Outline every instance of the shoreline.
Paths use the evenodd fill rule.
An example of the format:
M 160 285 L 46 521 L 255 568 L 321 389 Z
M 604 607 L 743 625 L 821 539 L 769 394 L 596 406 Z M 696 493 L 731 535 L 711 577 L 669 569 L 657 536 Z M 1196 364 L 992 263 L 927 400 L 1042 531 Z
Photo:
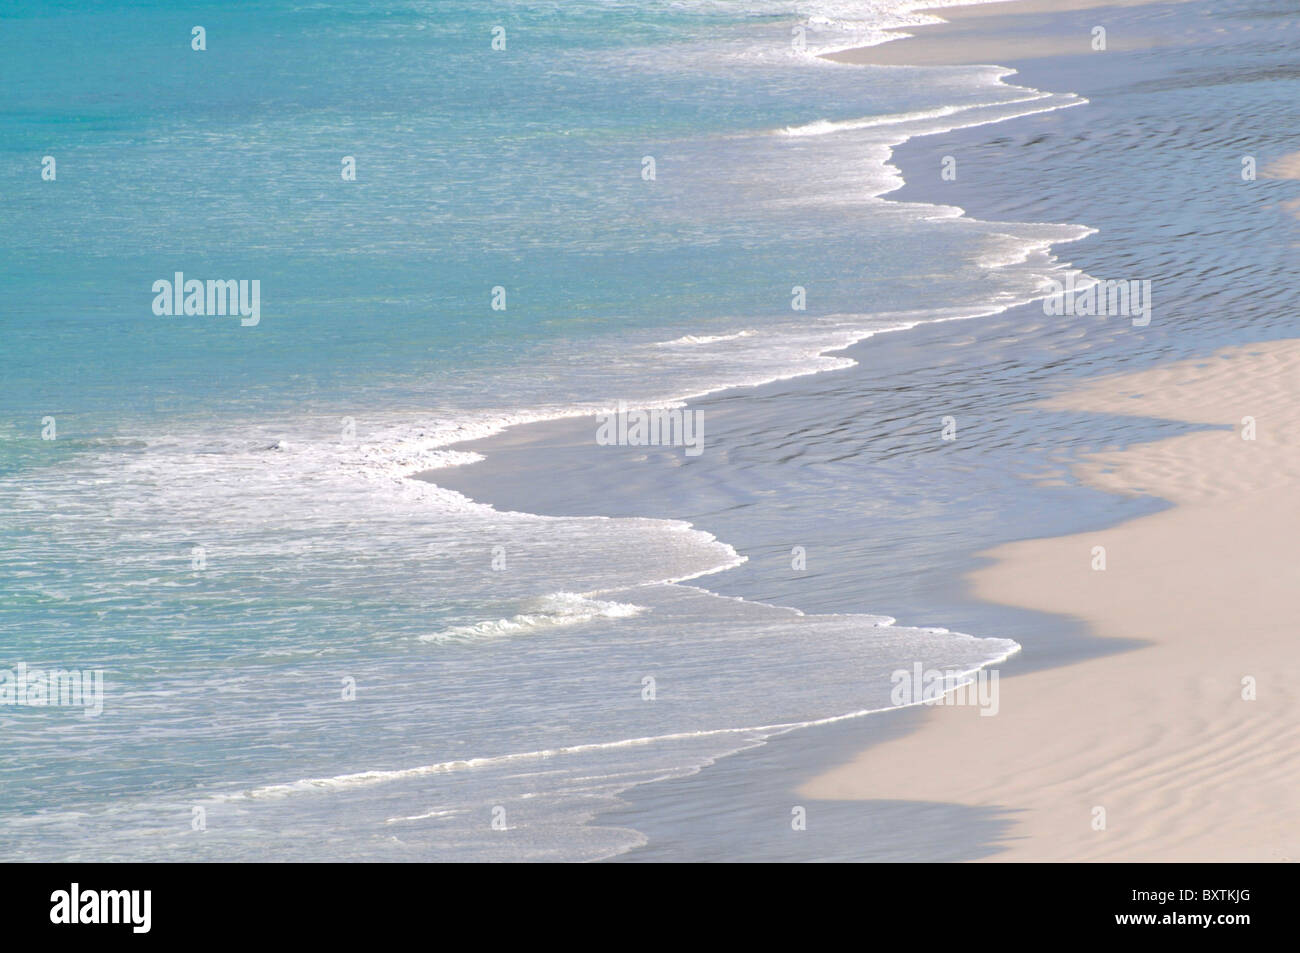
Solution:
M 986 720 L 971 708 L 936 706 L 919 715 L 913 732 L 868 747 L 852 759 L 801 784 L 797 793 L 821 803 L 936 801 L 992 813 L 1007 823 L 993 852 L 972 859 L 1016 862 L 1111 861 L 1291 861 L 1300 856 L 1299 811 L 1292 793 L 1300 776 L 1300 729 L 1289 723 L 1300 669 L 1288 630 L 1286 569 L 1298 555 L 1286 526 L 1297 511 L 1286 495 L 1300 463 L 1290 439 L 1294 385 L 1300 381 L 1300 339 L 1222 349 L 1213 358 L 1166 362 L 1136 373 L 1102 376 L 1037 406 L 1044 410 L 1155 417 L 1213 428 L 1091 456 L 1074 469 L 1083 482 L 1112 494 L 1163 498 L 1171 509 L 1084 532 L 1009 543 L 978 554 L 990 564 L 968 574 L 971 595 L 989 603 L 1076 619 L 1101 640 L 1129 643 L 1128 650 L 1022 673 L 1005 680 L 1000 714 Z M 831 56 L 845 62 L 888 65 L 975 62 L 1013 48 L 1009 37 L 963 47 L 961 26 L 943 35 L 944 23 L 906 40 Z M 998 60 L 1000 66 L 1057 53 L 1045 44 Z M 1042 3 L 995 3 L 998 13 L 1043 12 Z M 952 21 L 982 21 L 990 8 L 958 7 Z M 1269 166 L 1264 175 L 1294 177 L 1293 155 Z M 1067 8 L 1116 5 L 1084 2 Z
M 1012 825 L 996 861 L 1289 861 L 1300 857 L 1300 805 L 1292 795 L 1300 779 L 1300 726 L 1294 722 L 1300 666 L 1288 620 L 1294 569 L 1300 548 L 1291 526 L 1300 512 L 1290 488 L 1300 469 L 1293 396 L 1300 381 L 1300 339 L 1228 349 L 1209 361 L 1184 361 L 1094 382 L 1048 406 L 1085 412 L 1159 415 L 1213 428 L 1096 457 L 1082 467 L 1084 479 L 1111 492 L 1154 493 L 1175 502 L 1174 508 L 1103 530 L 1009 544 L 986 554 L 996 562 L 970 575 L 975 595 L 991 602 L 1080 618 L 1104 639 L 1139 639 L 1145 644 L 1130 651 L 1020 675 L 1005 681 L 999 716 L 982 720 L 970 708 L 934 707 L 911 735 L 867 749 L 852 761 L 805 783 L 799 793 L 820 800 L 931 799 L 1012 813 Z M 1097 569 L 1097 546 L 1104 547 L 1104 569 Z M 1104 828 L 1096 829 L 1097 810 L 1104 810 Z
M 1300 316 L 1290 300 L 1300 229 L 1300 132 L 1293 125 L 1300 23 L 1284 0 L 908 0 L 720 5 L 689 1 L 516 17 L 488 38 L 471 6 L 373 17 L 259 6 L 227 53 L 193 59 L 174 97 L 122 69 L 114 47 L 75 36 L 127 37 L 137 60 L 177 55 L 173 25 L 155 11 L 36 11 L 13 36 L 17 73 L 49 75 L 9 117 L 12 133 L 71 160 L 16 179 L 14 392 L 6 438 L 10 605 L 18 664 L 106 672 L 105 718 L 14 709 L 4 832 L 15 861 L 888 862 L 1232 856 L 1289 861 L 1296 737 L 1288 600 L 1296 567 L 1289 495 L 1300 461 L 1289 396 L 1300 381 Z M 140 320 L 141 275 L 172 274 L 166 238 L 275 281 L 274 319 L 246 335 L 227 322 Z M 1080 274 L 1116 290 L 1100 307 L 1051 307 Z M 208 214 L 156 185 L 153 166 L 174 170 Z M 938 678 L 969 708 L 928 708 Z M 943 66 L 871 65 L 870 57 L 924 57 Z
M 937 22 L 895 29 L 898 38 L 870 46 L 845 49 L 821 54 L 825 59 L 846 64 L 907 67 L 973 65 L 1005 66 L 1009 63 L 1092 53 L 1093 36 L 1088 29 L 1073 33 L 1044 35 L 1039 29 L 1042 19 L 1069 13 L 1151 5 L 1155 0 L 997 0 L 991 3 L 925 7 L 917 11 L 939 18 Z M 1106 36 L 1106 50 L 1118 52 L 1149 49 L 1166 44 L 1167 40 L 1154 34 L 1121 33 Z
M 695 847 L 681 829 L 700 824 L 701 805 L 735 804 L 751 794 L 756 777 L 766 786 L 763 795 L 784 804 L 815 796 L 817 817 L 836 826 L 837 837 L 857 831 L 881 859 L 922 859 L 917 845 L 941 829 L 950 842 L 932 860 L 1019 859 L 1006 846 L 1024 832 L 1017 806 L 1006 799 L 963 800 L 932 777 L 933 786 L 873 788 L 870 777 L 888 769 L 889 758 L 875 762 L 875 769 L 862 769 L 864 760 L 889 750 L 894 761 L 931 759 L 929 725 L 940 715 L 963 709 L 898 709 L 875 717 L 772 738 L 760 747 L 725 758 L 692 777 L 641 786 L 620 796 L 630 809 L 603 812 L 595 823 L 617 822 L 648 834 L 649 843 L 615 859 L 633 861 L 691 856 Z M 1049 637 L 1000 667 L 1009 677 L 1003 682 L 1008 700 L 1014 697 L 1021 679 L 1048 673 L 1069 673 L 1100 659 L 1128 659 L 1145 650 L 1141 636 L 1078 631 L 1087 620 L 1063 615 L 1056 606 L 1027 606 L 1013 601 L 990 599 L 984 604 L 1005 614 L 1013 608 L 1036 620 L 1045 632 L 1071 631 L 1070 637 Z M 539 447 L 565 446 L 581 458 L 579 443 L 589 439 L 594 421 L 574 419 L 525 425 L 479 444 L 492 462 L 475 464 L 446 483 L 476 488 L 466 494 L 496 504 L 525 489 L 504 472 L 513 454 L 529 455 Z M 721 404 L 734 394 L 754 398 L 815 389 L 813 379 L 836 376 L 816 373 L 798 381 L 739 388 L 688 401 L 690 406 Z M 945 199 L 942 187 L 905 173 L 905 183 L 888 198 L 968 206 L 967 201 Z M 896 148 L 890 162 L 910 174 L 898 152 L 916 155 L 935 150 L 918 144 L 946 137 L 967 140 L 973 134 L 962 130 L 914 138 Z M 904 350 L 904 344 L 887 335 L 863 341 L 840 353 L 852 357 Z M 1079 517 L 1083 525 L 1110 527 L 1081 534 L 1117 531 L 1135 512 L 1115 504 L 1104 519 Z M 785 843 L 784 854 L 762 854 L 773 846 L 747 845 L 748 859 L 778 859 L 799 856 L 812 845 Z M 803 859 L 860 859 L 860 850 L 834 843 Z M 1044 5 L 1012 0 L 995 5 L 999 16 L 1015 12 L 1042 12 Z M 1017 308 L 998 316 L 983 318 L 974 334 L 985 333 L 989 323 L 1004 323 L 1027 309 Z M 913 845 L 911 853 L 894 847 L 878 850 L 875 841 L 901 836 Z M 715 587 L 725 595 L 737 592 L 734 569 Z M 668 825 L 652 830 L 644 823 L 649 814 L 672 818 Z M 956 8 L 965 19 L 986 18 L 987 8 Z M 854 605 L 857 611 L 890 610 L 865 598 Z M 665 512 L 614 513 L 601 507 L 599 515 L 665 516 Z M 909 330 L 909 336 L 933 340 L 933 327 Z M 970 559 L 987 563 L 991 551 L 975 546 Z M 988 627 L 961 627 L 979 636 L 1004 634 Z M 919 42 L 918 38 L 865 49 L 905 48 Z M 707 523 L 695 524 L 732 544 L 733 540 Z M 1015 68 L 1024 56 L 1010 55 L 997 64 Z M 906 624 L 925 624 L 925 620 L 890 611 Z M 803 600 L 784 602 L 808 611 L 823 611 Z M 1166 508 L 1167 504 L 1147 498 L 1144 512 Z M 694 859 L 733 859 L 705 851 L 695 853 Z M 999 213 L 968 213 L 972 217 L 997 220 Z M 1067 91 L 1032 81 L 1031 86 L 1057 92 Z M 562 512 L 574 500 L 555 497 Z M 949 24 L 937 24 L 920 29 L 942 32 Z M 1114 4 L 1080 3 L 1071 10 Z M 1073 221 L 1049 215 L 1032 220 Z M 692 806 L 688 811 L 679 801 L 684 796 Z M 436 481 L 450 471 L 430 473 Z M 970 597 L 988 595 L 977 589 Z
M 865 717 L 781 733 L 756 746 L 731 754 L 688 776 L 640 785 L 619 796 L 628 807 L 603 810 L 592 824 L 634 828 L 646 835 L 647 844 L 609 858 L 605 862 L 637 862 L 660 859 L 727 860 L 733 857 L 699 850 L 684 833 L 700 822 L 699 806 L 724 801 L 733 804 L 752 798 L 756 783 L 781 804 L 783 814 L 800 781 L 833 768 L 862 747 L 912 735 L 927 713 L 919 707 L 902 707 Z M 587 474 L 584 456 L 591 449 L 596 417 L 573 416 L 516 424 L 483 438 L 447 445 L 446 449 L 477 454 L 477 462 L 424 472 L 417 476 L 498 508 L 552 515 L 686 519 L 732 546 L 734 539 L 684 513 L 648 507 L 644 510 L 612 510 L 605 501 L 590 509 L 561 491 Z M 988 855 L 1005 834 L 1009 821 L 999 812 L 939 801 L 901 799 L 864 815 L 851 800 L 816 805 L 821 824 L 831 817 L 842 831 L 858 831 L 858 839 L 885 844 L 879 858 L 898 861 L 921 859 L 914 845 L 935 828 L 947 831 L 945 845 L 928 853 L 931 860 L 960 861 Z M 1101 644 L 1069 620 L 1019 612 L 1021 628 L 1056 632 L 1053 637 L 1011 657 L 1000 669 L 1031 670 L 1117 650 Z M 821 380 L 855 372 L 852 367 L 808 373 L 774 381 L 715 390 L 685 400 L 686 407 L 715 406 L 741 394 L 750 399 L 816 388 Z M 824 354 L 854 359 L 858 369 L 869 366 L 867 356 L 913 349 L 917 339 L 940 338 L 955 322 L 925 322 L 900 335 L 881 333 Z M 889 162 L 901 172 L 899 186 L 881 197 L 887 201 L 953 205 L 942 186 L 922 186 L 901 166 L 899 150 L 949 134 L 980 136 L 979 127 L 959 127 L 946 133 L 916 135 L 893 147 Z M 861 849 L 837 837 L 813 847 L 813 838 L 782 844 L 785 854 L 755 855 L 762 859 L 861 860 Z M 751 591 L 734 568 L 720 570 L 694 582 L 725 596 L 767 601 L 765 594 Z M 805 612 L 872 612 L 884 609 L 869 599 L 855 599 L 851 606 L 828 606 L 813 599 L 777 600 Z M 980 326 L 992 322 L 1018 323 L 1018 313 L 1036 310 L 1037 301 L 978 318 Z M 903 625 L 949 624 L 926 606 L 918 617 L 892 611 Z M 515 478 L 535 466 L 539 455 L 549 459 L 544 490 L 535 480 Z M 999 221 L 997 213 L 989 218 L 966 211 L 965 217 Z M 986 626 L 961 628 L 978 636 Z M 1014 7 L 1025 0 L 1015 0 L 997 7 Z M 1150 511 L 1152 505 L 1138 503 L 1138 511 Z M 1006 121 L 1033 121 L 1033 115 Z M 1046 94 L 1068 92 L 1045 87 Z M 964 609 L 976 609 L 963 597 Z

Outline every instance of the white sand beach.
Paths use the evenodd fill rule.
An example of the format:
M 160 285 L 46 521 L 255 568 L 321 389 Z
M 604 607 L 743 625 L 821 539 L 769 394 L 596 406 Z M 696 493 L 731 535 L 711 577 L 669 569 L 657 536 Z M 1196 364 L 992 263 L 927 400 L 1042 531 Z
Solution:
M 923 66 L 971 64 L 1004 64 L 1011 60 L 1029 60 L 1091 52 L 1093 37 L 1090 29 L 1073 37 L 1052 33 L 1007 31 L 1007 17 L 1063 13 L 1098 9 L 1098 26 L 1105 26 L 1105 8 L 1141 5 L 1150 0 L 1003 0 L 993 3 L 927 9 L 943 22 L 900 30 L 900 39 L 882 44 L 825 54 L 827 59 L 852 64 Z M 1106 35 L 1106 49 L 1116 51 L 1146 49 L 1162 45 L 1162 39 L 1155 35 L 1137 35 L 1117 30 Z
M 876 747 L 802 787 L 809 797 L 840 799 L 922 799 L 1005 809 L 1015 824 L 994 860 L 1225 861 L 1290 861 L 1300 857 L 1300 729 L 1294 596 L 1300 587 L 1300 504 L 1294 490 L 1300 469 L 1300 341 L 1232 348 L 1207 361 L 1188 361 L 1097 382 L 1051 405 L 1063 409 L 1159 417 L 1212 425 L 1211 429 L 1095 457 L 1080 472 L 1085 480 L 1110 491 L 1153 494 L 1177 504 L 1171 509 L 1108 530 L 1009 544 L 990 553 L 997 563 L 971 576 L 975 594 L 990 601 L 1078 617 L 1100 637 L 1143 640 L 1146 646 L 1002 681 L 1000 714 L 981 718 L 976 708 L 934 707 L 917 733 Z M 1105 548 L 1105 571 L 1093 569 L 1097 546 Z M 1105 810 L 1105 828 L 1094 829 L 1095 809 Z

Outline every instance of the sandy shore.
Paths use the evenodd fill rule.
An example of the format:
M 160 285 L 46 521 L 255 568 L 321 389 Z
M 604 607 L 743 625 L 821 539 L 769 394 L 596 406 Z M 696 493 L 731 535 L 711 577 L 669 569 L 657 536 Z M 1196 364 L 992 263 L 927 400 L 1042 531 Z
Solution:
M 1007 545 L 990 553 L 997 563 L 972 575 L 975 593 L 994 602 L 1079 617 L 1103 637 L 1145 640 L 1146 647 L 1004 680 L 999 715 L 981 718 L 975 708 L 933 707 L 916 733 L 878 746 L 802 787 L 803 794 L 821 799 L 925 799 L 1007 810 L 1015 824 L 994 860 L 1281 861 L 1300 859 L 1300 718 L 1297 713 L 1300 672 L 1294 604 L 1300 585 L 1300 499 L 1293 490 L 1300 475 L 1300 341 L 1286 341 L 1225 351 L 1207 361 L 1183 362 L 1096 383 L 1051 405 L 1059 408 L 1193 421 L 1216 428 L 1093 458 L 1080 475 L 1107 490 L 1154 494 L 1176 503 L 1175 508 L 1104 531 Z M 1097 546 L 1105 547 L 1105 571 L 1092 568 Z M 1093 829 L 1095 809 L 1105 808 L 1105 829 Z
M 1296 180 L 1300 178 L 1300 152 L 1295 152 L 1283 156 L 1264 166 L 1260 171 L 1261 178 Z M 1300 218 L 1300 198 L 1283 201 L 1281 204 L 1283 209 Z
M 1300 152 L 1294 152 L 1281 157 L 1265 166 L 1260 173 L 1264 178 L 1293 179 L 1300 179 Z
M 1013 60 L 1020 61 L 1093 52 L 1092 26 L 1106 26 L 1105 8 L 1145 5 L 1151 0 L 1005 0 L 993 3 L 925 10 L 946 22 L 900 30 L 901 38 L 883 44 L 826 54 L 827 59 L 855 64 L 919 66 L 971 64 L 1001 65 Z M 1035 29 L 1036 21 L 1074 12 L 1097 9 L 1096 22 L 1084 25 L 1072 36 Z M 1161 46 L 1164 42 L 1159 35 L 1107 31 L 1106 51 L 1127 51 Z M 1006 17 L 1021 17 L 1019 22 L 1010 26 Z
M 926 708 L 917 731 L 878 744 L 800 787 L 801 795 L 826 801 L 930 801 L 999 812 L 1010 823 L 993 861 L 1289 861 L 1300 857 L 1300 717 L 1296 717 L 1300 663 L 1291 611 L 1300 576 L 1300 502 L 1292 489 L 1300 473 L 1300 341 L 1285 341 L 1224 351 L 1209 360 L 1172 363 L 1132 375 L 1102 379 L 1047 406 L 1059 409 L 1186 421 L 1213 429 L 1091 457 L 1078 473 L 1085 482 L 1110 492 L 1160 497 L 1174 507 L 1103 531 L 1010 544 L 986 553 L 994 563 L 968 577 L 973 594 L 992 603 L 1073 617 L 1116 646 L 1115 652 L 1057 667 L 1020 672 L 1002 679 L 999 714 L 982 718 L 975 707 Z M 1016 1 L 934 11 L 952 24 L 915 29 L 913 38 L 837 55 L 838 60 L 885 65 L 1018 62 L 1088 48 L 1035 27 L 1049 14 L 1122 5 L 1094 0 Z M 1110 50 L 1160 45 L 1160 41 L 1110 32 Z M 1293 177 L 1298 167 L 1290 155 L 1261 168 L 1262 177 Z M 1105 569 L 1096 569 L 1098 547 L 1104 547 Z
M 1300 347 L 1289 343 L 1285 354 L 1251 357 L 1276 346 L 1253 347 L 1228 359 L 1179 365 L 1086 390 L 1066 403 L 1081 409 L 1194 421 L 1218 428 L 1093 459 L 1084 476 L 1109 491 L 1141 492 L 1173 501 L 1175 508 L 1101 532 L 1003 546 L 989 553 L 998 564 L 973 576 L 970 587 L 999 626 L 1027 617 L 1015 635 L 1027 648 L 1003 668 L 999 716 L 983 719 L 971 708 L 910 709 L 790 736 L 722 761 L 696 776 L 643 786 L 627 796 L 636 808 L 611 819 L 646 832 L 652 843 L 639 859 L 804 859 L 1287 860 L 1300 856 L 1297 840 L 1295 662 L 1287 628 L 1290 554 L 1285 494 L 1292 464 L 1278 422 L 1300 366 Z M 675 478 L 645 470 L 614 470 L 590 452 L 592 421 L 567 421 L 519 427 L 480 446 L 487 462 L 430 477 L 500 507 L 559 514 L 684 515 L 745 551 L 763 551 L 717 510 L 682 511 L 654 488 Z M 959 23 L 917 30 L 917 38 L 886 45 L 899 53 L 937 42 L 936 63 L 963 45 L 942 40 L 955 30 L 989 41 L 978 61 L 1016 65 L 1029 54 L 1020 39 L 1000 39 L 998 31 L 1037 36 L 1044 45 L 1074 23 L 1046 14 L 1118 4 L 1019 1 L 938 13 Z M 709 585 L 736 594 L 825 611 L 854 611 L 883 602 L 851 585 L 852 605 L 823 607 L 805 589 L 785 596 L 763 575 L 738 582 L 734 573 Z M 947 345 L 921 327 L 898 339 L 886 334 L 859 349 L 863 366 L 906 367 L 906 352 L 932 353 Z M 839 401 L 851 389 L 824 375 L 770 386 L 750 403 L 780 399 L 784 407 Z M 808 803 L 817 822 L 793 841 L 770 838 L 773 805 L 781 828 L 791 803 Z M 1093 524 L 1082 512 L 1066 529 L 1025 520 L 1021 532 L 1062 532 Z M 908 175 L 909 199 L 942 201 L 919 176 Z M 1121 31 L 1137 37 L 1155 18 L 1134 10 Z M 1248 413 L 1257 419 L 1257 440 L 1244 442 L 1234 430 Z M 961 630 L 994 635 L 1008 631 L 962 617 Z M 627 510 L 591 488 L 616 481 Z M 1107 547 L 1107 570 L 1092 571 L 1093 546 Z M 722 845 L 716 831 L 727 823 L 745 835 Z M 926 617 L 886 600 L 891 613 L 908 620 Z M 1242 699 L 1242 678 L 1256 679 L 1256 701 Z M 1071 45 L 1071 70 L 1094 56 Z M 712 421 L 723 419 L 722 399 L 704 405 Z M 1052 645 L 1047 632 L 1055 624 L 1073 632 Z M 1067 220 L 1061 209 L 1035 210 L 1045 220 Z M 1097 807 L 1107 811 L 1105 830 L 1092 829 Z M 545 480 L 536 478 L 538 456 L 547 459 Z M 1077 638 L 1067 615 L 1089 627 Z M 1027 67 L 1047 72 L 1058 64 L 1046 61 Z

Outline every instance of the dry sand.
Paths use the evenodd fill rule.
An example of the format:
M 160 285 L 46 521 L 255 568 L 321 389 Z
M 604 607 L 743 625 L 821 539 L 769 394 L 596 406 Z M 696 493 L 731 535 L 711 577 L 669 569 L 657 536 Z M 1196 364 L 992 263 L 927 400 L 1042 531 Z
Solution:
M 1300 152 L 1295 152 L 1283 156 L 1265 165 L 1260 171 L 1260 175 L 1265 178 L 1286 179 L 1300 179 Z
M 1006 809 L 1015 824 L 994 860 L 1284 861 L 1300 857 L 1300 470 L 1300 340 L 1227 350 L 1206 361 L 1183 362 L 1095 383 L 1052 405 L 1063 408 L 1191 421 L 1219 427 L 1095 457 L 1082 468 L 1083 479 L 1112 491 L 1155 493 L 1176 507 L 1105 531 L 1005 545 L 989 553 L 997 563 L 970 577 L 977 596 L 994 602 L 1079 617 L 1101 637 L 1144 640 L 1142 648 L 1001 680 L 1001 712 L 981 718 L 975 708 L 935 707 L 927 711 L 920 731 L 870 749 L 853 761 L 806 784 L 800 792 L 813 798 L 928 800 Z M 1105 546 L 1106 569 L 1093 569 L 1095 546 Z M 1105 830 L 1093 829 L 1094 809 L 1105 808 Z M 1256 700 L 1242 698 L 1246 678 L 1254 679 Z
M 1104 8 L 1146 4 L 1152 0 L 1003 0 L 995 3 L 928 9 L 923 11 L 947 22 L 908 28 L 900 33 L 901 39 L 878 45 L 825 54 L 827 59 L 856 64 L 927 66 L 938 65 L 1004 65 L 1008 62 L 1089 53 L 1104 55 L 1102 51 L 1093 51 L 1091 28 L 1071 35 L 1038 33 L 1032 34 L 1006 32 L 1005 23 L 995 22 L 1006 15 L 1050 15 L 1090 9 L 1098 9 L 1097 25 L 1105 26 Z M 1161 45 L 1160 38 L 1110 32 L 1106 39 L 1106 52 L 1145 49 Z
M 1283 156 L 1263 166 L 1259 173 L 1262 178 L 1294 180 L 1300 179 L 1300 152 L 1294 152 Z M 1300 198 L 1281 201 L 1281 207 L 1291 214 L 1300 217 Z

